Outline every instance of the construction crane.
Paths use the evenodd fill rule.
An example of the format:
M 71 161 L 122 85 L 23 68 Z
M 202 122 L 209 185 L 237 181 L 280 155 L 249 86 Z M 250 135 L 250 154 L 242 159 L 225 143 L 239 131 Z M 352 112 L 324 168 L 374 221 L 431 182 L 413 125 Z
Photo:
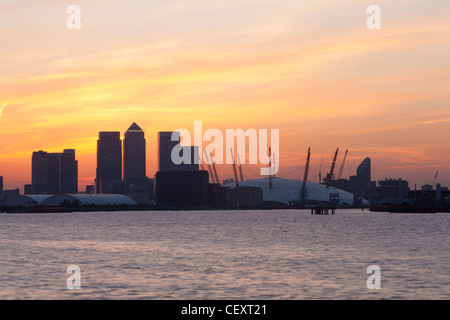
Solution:
M 319 170 L 319 175 L 318 173 L 319 179 L 319 184 L 323 183 L 322 182 L 322 174 L 321 172 L 323 164 L 323 155 L 321 161 L 321 162 Z
M 339 149 L 338 147 L 337 149 L 334 156 L 330 172 L 327 178 L 327 188 L 329 188 L 330 187 L 333 175 L 335 166 L 338 153 Z
M 200 161 L 200 167 L 201 171 L 205 171 L 205 168 L 203 162 L 204 162 L 201 158 L 201 150 L 197 151 L 200 153 L 195 156 L 199 157 Z
M 205 166 L 204 168 L 203 162 L 200 163 L 201 169 L 201 171 L 205 171 Z
M 438 174 L 440 172 L 437 171 L 435 175 L 433 180 L 432 187 L 434 188 L 435 185 L 437 180 Z
M 422 193 L 422 197 L 425 198 L 432 198 L 432 194 L 434 189 L 435 189 L 435 185 L 437 180 L 438 174 L 440 172 L 436 172 L 433 179 L 430 190 L 424 191 Z
M 213 159 L 212 156 L 211 151 L 210 153 L 210 157 L 212 165 L 214 177 L 216 182 L 214 183 L 219 184 L 220 184 L 220 181 L 217 173 L 215 164 Z
M 272 162 L 271 147 L 269 147 L 269 160 L 270 158 L 269 167 L 270 172 L 269 177 L 269 187 L 271 190 L 273 186 L 272 183 L 272 176 L 271 172 L 272 168 Z
M 236 168 L 236 165 L 233 152 L 232 148 L 230 148 L 231 155 L 233 163 L 233 167 L 234 177 L 236 183 L 236 187 L 239 187 L 239 181 Z
M 208 171 L 209 173 L 209 175 L 213 184 L 215 184 L 216 183 L 214 174 L 213 173 L 211 166 L 210 161 L 208 158 L 206 151 L 206 149 L 204 149 L 205 163 L 206 161 Z
M 302 200 L 305 200 L 306 194 L 306 184 L 308 177 L 310 161 L 310 155 L 311 155 L 310 151 L 310 147 L 309 146 L 308 151 L 307 159 L 306 163 L 304 175 L 302 187 Z
M 347 156 L 348 152 L 348 150 L 346 150 L 345 155 L 340 168 L 337 178 L 337 180 L 340 180 L 342 175 L 343 171 Z
M 240 181 L 243 182 L 244 180 L 242 168 L 240 160 L 239 152 L 237 155 L 238 160 L 238 164 L 240 176 Z

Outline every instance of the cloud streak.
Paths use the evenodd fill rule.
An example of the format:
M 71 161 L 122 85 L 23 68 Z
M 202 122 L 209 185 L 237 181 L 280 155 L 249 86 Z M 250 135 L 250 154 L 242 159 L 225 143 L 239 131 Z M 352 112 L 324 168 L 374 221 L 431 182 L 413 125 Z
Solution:
M 8 104 L 8 103 L 8 102 L 1 105 L 0 106 L 0 117 L 2 117 L 4 109 L 5 109 Z

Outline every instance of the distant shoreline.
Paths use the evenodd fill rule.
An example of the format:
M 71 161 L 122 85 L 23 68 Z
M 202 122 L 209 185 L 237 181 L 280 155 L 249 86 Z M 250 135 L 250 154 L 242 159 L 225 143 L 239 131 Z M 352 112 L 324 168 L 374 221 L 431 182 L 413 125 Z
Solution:
M 97 206 L 95 207 L 80 207 L 76 208 L 60 207 L 36 207 L 32 208 L 18 207 L 4 207 L 0 208 L 0 213 L 13 214 L 53 213 L 62 213 L 85 212 L 108 212 L 131 211 L 242 211 L 261 210 L 265 211 L 276 210 L 309 210 L 312 208 L 288 207 L 290 206 L 251 208 L 192 208 L 145 206 L 136 206 L 130 207 L 131 206 L 110 207 L 112 206 L 105 207 Z M 442 213 L 450 213 L 450 209 L 425 210 L 421 211 L 413 209 L 411 211 L 406 209 L 402 210 L 390 211 L 386 208 L 382 209 L 378 208 L 344 207 L 340 208 L 335 208 L 337 213 L 341 210 L 352 209 L 368 212 L 403 213 L 415 213 L 419 214 Z

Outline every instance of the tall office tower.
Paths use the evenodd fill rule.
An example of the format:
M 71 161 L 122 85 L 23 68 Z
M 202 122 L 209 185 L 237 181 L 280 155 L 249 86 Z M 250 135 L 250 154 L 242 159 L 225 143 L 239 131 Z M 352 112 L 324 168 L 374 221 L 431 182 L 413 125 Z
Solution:
M 123 158 L 123 176 L 124 180 L 133 179 L 139 179 L 146 178 L 146 143 L 144 131 L 134 122 L 125 133 L 124 141 L 123 146 L 124 151 Z
M 148 203 L 153 192 L 153 180 L 146 177 L 146 143 L 144 131 L 134 122 L 125 133 L 124 144 L 123 166 L 124 176 L 124 194 L 130 196 L 139 203 Z
M 195 164 L 195 160 L 199 155 L 199 150 L 197 146 L 183 146 L 180 152 L 179 156 L 182 157 L 187 151 L 190 155 L 190 164 L 183 163 L 178 165 L 173 162 L 171 157 L 173 148 L 180 143 L 180 136 L 179 132 L 159 132 L 158 135 L 158 172 L 175 171 L 198 171 L 200 165 Z M 172 141 L 172 134 L 174 134 L 174 141 Z
M 175 133 L 174 137 L 177 137 L 176 141 L 171 140 L 173 132 L 159 132 L 158 135 L 158 172 L 173 171 L 175 170 L 175 166 L 171 159 L 171 154 L 172 150 L 179 142 L 179 134 Z
M 3 176 L 0 176 L 0 195 L 3 190 Z
M 67 149 L 62 153 L 48 153 L 43 151 L 33 152 L 32 159 L 32 181 L 31 192 L 35 194 L 52 194 L 69 193 L 71 194 L 78 193 L 78 162 L 75 158 L 75 149 Z
M 366 157 L 357 169 L 358 190 L 360 195 L 367 195 L 371 193 L 371 159 Z
M 120 132 L 100 132 L 98 141 L 97 142 L 97 164 L 95 184 L 95 191 L 97 194 L 120 193 L 119 186 L 122 180 L 122 143 L 120 137 Z
M 43 151 L 39 151 L 37 152 L 33 152 L 32 157 L 32 194 L 46 194 L 50 193 L 49 184 L 50 186 L 50 167 L 49 162 L 48 153 Z
M 68 194 L 74 194 L 78 193 L 78 162 L 75 158 L 75 149 L 65 149 L 60 156 L 60 188 L 59 193 Z

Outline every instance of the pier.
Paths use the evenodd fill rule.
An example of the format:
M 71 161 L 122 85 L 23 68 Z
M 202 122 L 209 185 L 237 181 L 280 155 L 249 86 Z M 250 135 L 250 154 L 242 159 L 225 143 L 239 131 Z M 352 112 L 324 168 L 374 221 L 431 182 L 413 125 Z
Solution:
M 331 214 L 335 214 L 335 212 L 336 208 L 320 207 L 314 207 L 316 208 L 311 208 L 311 214 L 320 215 L 327 215 L 331 213 Z

